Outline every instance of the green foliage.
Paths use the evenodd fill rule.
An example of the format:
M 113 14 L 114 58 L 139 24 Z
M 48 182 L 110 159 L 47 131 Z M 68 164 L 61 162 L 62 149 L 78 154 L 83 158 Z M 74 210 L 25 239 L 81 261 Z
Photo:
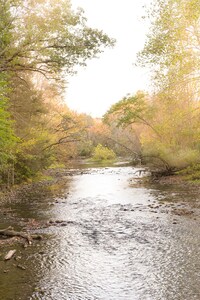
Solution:
M 200 92 L 199 77 L 200 59 L 200 48 L 199 35 L 200 37 L 199 23 L 200 17 L 199 0 L 155 0 L 152 5 L 152 10 L 150 11 L 151 27 L 147 40 L 143 49 L 138 55 L 138 63 L 143 66 L 151 66 L 153 73 L 153 82 L 155 86 L 156 94 L 152 99 L 152 104 L 154 113 L 152 117 L 145 116 L 148 122 L 146 130 L 143 130 L 140 137 L 143 155 L 153 159 L 156 158 L 155 166 L 179 169 L 199 163 L 200 152 L 199 147 L 200 133 L 199 126 L 200 114 L 199 98 Z
M 8 110 L 8 101 L 7 97 L 8 89 L 8 84 L 6 80 L 6 76 L 4 74 L 0 74 L 0 165 L 4 167 L 8 162 L 9 160 L 13 160 L 14 156 L 13 155 L 14 151 L 13 149 L 17 140 L 13 132 L 12 122 Z
M 199 106 L 195 102 L 184 103 L 184 99 L 166 99 L 166 93 L 164 98 L 162 94 L 159 94 L 155 97 L 151 97 L 144 96 L 140 98 L 137 95 L 124 99 L 113 106 L 106 115 L 106 120 L 114 120 L 117 125 L 125 128 L 128 126 L 133 130 L 138 130 L 139 134 L 139 138 L 141 145 L 141 156 L 144 161 L 151 161 L 155 167 L 170 169 L 179 169 L 184 168 L 192 164 L 199 162 L 200 153 L 199 144 L 200 133 L 199 128 Z M 136 126 L 140 127 L 132 127 Z
M 33 177 L 57 160 L 61 163 L 78 152 L 75 143 L 83 139 L 86 123 L 83 117 L 71 112 L 62 102 L 63 81 L 67 74 L 74 73 L 77 65 L 85 65 L 88 59 L 95 57 L 103 51 L 104 47 L 109 47 L 114 44 L 114 40 L 110 38 L 100 30 L 90 28 L 82 10 L 73 11 L 69 0 L 0 0 L 0 10 L 1 14 L 0 23 L 0 182 L 18 183 Z
M 146 123 L 146 116 L 151 113 L 150 112 L 150 105 L 148 104 L 146 95 L 142 92 L 138 92 L 135 96 L 131 96 L 125 97 L 120 101 L 113 105 L 110 109 L 105 115 L 104 117 L 104 121 L 109 124 L 109 117 L 110 115 L 115 116 L 117 116 L 117 125 L 120 126 L 127 126 L 131 124 L 140 122 L 142 123 Z
M 46 169 L 54 162 L 54 156 L 53 156 L 51 151 L 42 151 L 42 146 L 43 148 L 46 143 L 46 136 L 41 134 L 37 137 L 37 138 L 26 141 L 24 141 L 18 145 L 17 149 L 15 167 L 15 182 L 18 183 L 25 181 L 30 178 L 37 176 L 37 175 L 41 170 Z
M 151 67 L 155 89 L 155 94 L 150 97 L 141 93 L 123 99 L 111 107 L 105 117 L 106 122 L 112 122 L 124 128 L 128 126 L 133 130 L 138 130 L 142 153 L 142 159 L 151 163 L 155 168 L 163 168 L 169 170 L 178 170 L 195 164 L 199 164 L 200 158 L 200 150 L 199 146 L 200 136 L 200 130 L 199 126 L 200 116 L 200 106 L 199 102 L 200 90 L 199 80 L 200 58 L 200 29 L 199 25 L 200 17 L 200 11 L 199 0 L 155 0 L 152 5 L 152 10 L 150 11 L 151 27 L 144 48 L 138 55 L 138 65 Z
M 191 164 L 190 166 L 184 169 L 179 172 L 178 173 L 178 174 L 183 175 L 186 179 L 187 180 L 200 183 L 200 164 Z
M 51 164 L 49 167 L 49 169 L 61 169 L 65 168 L 65 165 L 64 164 L 55 162 L 56 163 Z
M 97 161 L 114 160 L 116 159 L 116 155 L 113 150 L 110 149 L 101 145 L 102 144 L 99 144 L 95 147 L 94 152 L 92 156 L 92 160 Z
M 177 145 L 172 146 L 172 145 L 167 146 L 164 142 L 162 143 L 155 139 L 154 139 L 150 142 L 144 141 L 143 144 L 143 154 L 144 158 L 146 157 L 150 159 L 150 161 L 154 161 L 155 164 L 158 168 L 158 166 L 177 170 L 185 168 L 192 164 L 196 163 L 200 161 L 200 152 L 195 149 L 187 148 L 182 149 Z
M 185 91 L 187 90 L 185 85 L 190 84 L 195 81 L 193 79 L 199 80 L 198 70 L 200 66 L 200 47 L 199 40 L 200 30 L 199 26 L 200 10 L 199 0 L 155 0 L 153 3 L 150 18 L 152 25 L 143 50 L 138 55 L 138 63 L 143 66 L 151 66 L 154 75 L 153 78 L 156 89 L 170 89 L 172 94 L 172 87 L 176 87 Z
M 9 112 L 8 111 L 8 107 L 9 79 L 7 72 L 0 72 L 0 156 L 1 164 L 9 158 L 9 154 L 15 139 L 13 134 L 12 125 Z M 5 55 L 5 50 L 10 44 L 12 38 L 11 31 L 11 25 L 9 24 L 10 18 L 10 14 L 8 1 L 1 0 L 0 3 L 1 19 L 0 17 L 0 67 L 3 63 L 1 57 Z
M 103 51 L 103 46 L 109 46 L 113 45 L 114 41 L 101 31 L 88 27 L 86 23 L 86 19 L 83 15 L 82 9 L 76 12 L 72 11 L 70 1 L 62 0 L 57 1 L 53 0 L 44 1 L 34 0 L 16 0 L 10 1 L 0 0 L 0 7 L 2 8 L 3 18 L 0 24 L 0 36 L 3 36 L 3 41 L 9 39 L 9 43 L 2 42 L 3 51 L 0 51 L 0 71 L 37 72 L 41 73 L 50 78 L 60 79 L 64 72 L 73 74 L 75 65 L 85 65 L 86 60 L 91 58 Z

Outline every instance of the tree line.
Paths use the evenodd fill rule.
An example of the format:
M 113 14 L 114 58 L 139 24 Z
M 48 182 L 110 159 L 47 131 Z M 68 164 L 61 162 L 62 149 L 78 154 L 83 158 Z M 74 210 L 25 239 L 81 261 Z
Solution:
M 117 103 L 112 106 L 105 116 L 105 122 L 124 128 L 129 127 L 132 131 L 139 138 L 140 148 L 138 154 L 144 163 L 149 163 L 155 168 L 169 174 L 180 171 L 187 175 L 191 179 L 196 180 L 200 179 L 200 88 L 199 80 L 200 72 L 200 9 L 199 0 L 154 0 L 148 12 L 147 16 L 151 21 L 150 30 L 143 49 L 138 55 L 137 64 L 143 67 L 147 67 L 151 70 L 152 78 L 153 93 L 149 94 L 145 92 L 140 91 L 133 95 L 126 96 Z
M 0 10 L 1 14 L 0 23 L 0 182 L 10 184 L 18 183 L 34 176 L 54 162 L 64 162 L 77 152 L 76 143 L 84 139 L 91 121 L 89 117 L 72 111 L 67 107 L 63 100 L 63 93 L 67 76 L 74 73 L 77 65 L 86 65 L 88 59 L 95 57 L 107 47 L 113 46 L 114 41 L 101 31 L 88 27 L 86 19 L 82 10 L 73 11 L 70 2 L 66 0 L 0 0 Z
M 109 109 L 102 120 L 71 111 L 64 102 L 63 95 L 67 76 L 75 73 L 77 65 L 85 66 L 87 61 L 101 53 L 105 47 L 112 47 L 115 41 L 99 30 L 88 27 L 86 19 L 82 10 L 73 11 L 70 2 L 65 0 L 25 0 L 0 0 L 1 17 L 0 22 L 0 183 L 15 184 L 36 176 L 43 170 L 54 164 L 65 164 L 72 158 L 80 156 L 89 157 L 95 152 L 96 157 L 102 156 L 131 156 L 135 163 L 148 163 L 153 167 L 166 173 L 171 174 L 178 171 L 183 172 L 190 178 L 194 180 L 200 178 L 200 107 L 199 103 L 200 89 L 199 83 L 200 47 L 200 8 L 198 0 L 153 0 L 147 16 L 151 21 L 151 26 L 143 50 L 138 53 L 137 65 L 151 69 L 153 90 L 151 94 L 140 90 L 134 95 L 127 95 Z M 115 151 L 109 153 L 107 147 Z

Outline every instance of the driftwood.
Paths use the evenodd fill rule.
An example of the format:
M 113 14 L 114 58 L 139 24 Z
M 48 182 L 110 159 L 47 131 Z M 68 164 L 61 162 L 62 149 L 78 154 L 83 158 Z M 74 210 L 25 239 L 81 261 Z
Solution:
M 29 245 L 32 244 L 32 240 L 34 239 L 38 239 L 39 240 L 43 238 L 39 235 L 34 235 L 36 234 L 30 235 L 29 233 L 21 232 L 14 231 L 12 227 L 8 227 L 8 228 L 0 230 L 0 235 L 6 236 L 9 237 L 20 237 L 26 240 L 27 240 L 27 241 Z
M 11 250 L 5 255 L 4 260 L 9 260 L 13 257 L 16 252 L 16 250 Z

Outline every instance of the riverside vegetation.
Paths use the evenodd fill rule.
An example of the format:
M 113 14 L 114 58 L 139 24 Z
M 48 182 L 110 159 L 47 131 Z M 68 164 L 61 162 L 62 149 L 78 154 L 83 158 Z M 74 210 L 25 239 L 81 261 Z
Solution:
M 131 299 L 137 294 L 139 298 L 148 297 L 147 291 L 160 299 L 181 299 L 199 296 L 198 278 L 199 214 L 199 189 L 188 189 L 187 185 L 157 186 L 141 188 L 143 184 L 141 172 L 146 172 L 146 168 L 122 167 L 84 170 L 84 168 L 67 170 L 70 160 L 84 157 L 96 162 L 114 160 L 118 157 L 129 157 L 136 164 L 149 166 L 155 178 L 168 175 L 178 175 L 196 183 L 200 182 L 200 107 L 199 103 L 200 89 L 199 83 L 200 49 L 200 11 L 199 0 L 155 0 L 147 15 L 151 20 L 151 28 L 144 48 L 138 55 L 137 65 L 151 68 L 153 90 L 151 94 L 142 91 L 126 96 L 111 107 L 102 119 L 95 119 L 85 114 L 80 114 L 70 110 L 64 102 L 65 80 L 69 74 L 75 73 L 77 65 L 86 65 L 87 61 L 101 53 L 105 47 L 112 47 L 116 41 L 101 31 L 88 27 L 83 10 L 73 11 L 69 0 L 0 0 L 0 187 L 11 190 L 0 200 L 1 210 L 0 245 L 5 248 L 0 254 L 1 274 L 1 294 L 8 299 L 27 299 L 27 295 L 34 295 L 29 299 L 59 298 L 66 292 L 81 298 L 92 296 L 87 293 L 105 293 L 105 298 L 131 295 Z M 46 169 L 53 180 L 40 181 Z M 120 263 L 126 270 L 118 282 Z M 11 189 L 15 184 L 37 181 Z M 19 243 L 28 251 L 23 251 L 20 244 L 10 251 L 10 246 Z M 176 185 L 178 176 L 172 176 L 169 180 Z M 19 270 L 25 272 L 28 278 L 19 276 Z M 97 267 L 95 258 L 101 257 Z M 70 186 L 73 174 L 74 186 Z M 42 277 L 42 289 L 38 284 Z M 92 289 L 95 280 L 97 287 Z M 41 234 L 35 234 L 38 229 Z
M 105 159 L 108 154 L 112 156 L 129 156 L 136 163 L 148 164 L 160 175 L 166 175 L 173 174 L 178 172 L 190 180 L 199 181 L 200 177 L 200 109 L 199 100 L 200 88 L 199 84 L 200 18 L 200 12 L 198 0 L 165 0 L 154 0 L 148 15 L 151 21 L 151 28 L 143 49 L 138 55 L 137 63 L 141 66 L 147 66 L 151 69 L 154 91 L 150 94 L 139 90 L 135 95 L 128 95 L 111 107 L 102 120 L 93 118 L 84 114 L 79 114 L 69 109 L 63 101 L 63 93 L 67 75 L 75 73 L 76 65 L 86 65 L 87 61 L 102 52 L 104 48 L 113 46 L 115 41 L 99 30 L 88 27 L 86 19 L 82 10 L 72 11 L 70 1 L 47 1 L 29 0 L 25 2 L 20 0 L 0 0 L 1 19 L 0 24 L 0 175 L 0 183 L 9 186 L 36 178 L 41 175 L 42 170 L 59 165 L 67 165 L 70 159 L 78 157 L 92 157 L 96 159 Z M 105 147 L 104 155 L 100 147 Z

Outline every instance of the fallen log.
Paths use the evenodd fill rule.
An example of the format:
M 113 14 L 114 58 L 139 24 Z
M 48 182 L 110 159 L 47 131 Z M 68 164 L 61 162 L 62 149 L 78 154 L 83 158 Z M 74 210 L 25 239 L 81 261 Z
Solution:
M 9 260 L 13 257 L 16 252 L 16 250 L 11 250 L 5 255 L 4 260 Z
M 30 235 L 29 233 L 21 232 L 14 231 L 12 227 L 8 227 L 8 228 L 0 230 L 0 235 L 6 236 L 9 237 L 20 237 L 26 240 L 27 240 L 27 241 L 29 245 L 32 244 L 32 240 L 35 239 L 41 240 L 39 239 L 43 238 L 39 235 L 34 235 L 36 234 Z

